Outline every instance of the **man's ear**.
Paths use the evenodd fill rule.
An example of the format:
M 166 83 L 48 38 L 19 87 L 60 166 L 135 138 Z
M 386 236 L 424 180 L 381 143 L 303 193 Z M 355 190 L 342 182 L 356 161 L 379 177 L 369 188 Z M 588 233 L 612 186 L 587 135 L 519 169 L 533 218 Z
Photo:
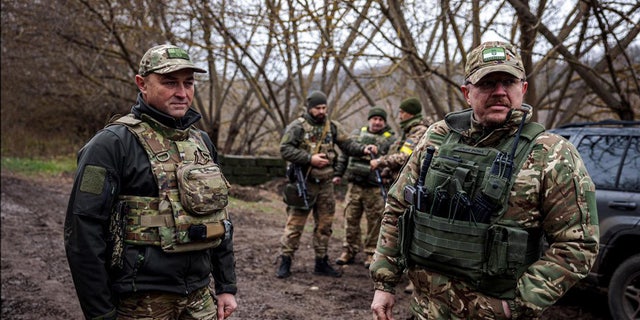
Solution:
M 144 93 L 146 90 L 146 79 L 140 75 L 138 73 L 135 77 L 135 82 L 139 90 Z
M 460 87 L 466 102 L 470 105 L 469 92 L 469 87 L 468 89 L 467 85 L 461 85 L 461 87 Z

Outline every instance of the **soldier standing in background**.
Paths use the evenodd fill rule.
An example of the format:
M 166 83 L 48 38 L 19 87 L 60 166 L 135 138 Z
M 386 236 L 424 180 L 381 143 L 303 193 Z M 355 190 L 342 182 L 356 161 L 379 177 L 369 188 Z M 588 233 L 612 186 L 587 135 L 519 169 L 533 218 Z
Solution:
M 599 232 L 594 185 L 579 154 L 573 145 L 561 136 L 545 132 L 543 126 L 531 121 L 531 107 L 522 103 L 528 86 L 522 61 L 515 46 L 500 42 L 488 42 L 476 47 L 467 55 L 465 83 L 460 89 L 471 108 L 447 114 L 444 119 L 430 126 L 390 190 L 384 214 L 374 261 L 370 268 L 375 290 L 371 308 L 377 320 L 392 319 L 395 287 L 405 269 L 415 286 L 410 308 L 415 317 L 421 319 L 536 319 L 581 279 L 586 277 L 598 253 Z M 543 251 L 542 236 L 548 241 L 549 247 Z
M 381 193 L 382 189 L 385 194 L 389 187 L 379 180 L 376 172 L 372 171 L 369 162 L 372 156 L 356 157 L 351 157 L 341 154 L 338 161 L 335 176 L 340 177 L 345 176 L 349 182 L 347 191 L 345 213 L 345 238 L 343 242 L 343 250 L 340 257 L 336 261 L 337 265 L 353 264 L 356 255 L 362 248 L 366 256 L 364 265 L 367 269 L 371 263 L 376 247 L 385 200 Z M 395 140 L 394 134 L 390 127 L 386 124 L 387 114 L 385 110 L 379 107 L 372 107 L 368 114 L 368 125 L 353 131 L 351 137 L 364 144 L 374 144 L 378 146 L 379 155 L 386 154 L 390 146 Z M 360 223 L 363 214 L 366 219 L 366 230 L 363 242 Z
M 289 162 L 288 172 L 299 170 L 297 175 L 288 174 L 291 182 L 285 186 L 284 200 L 287 205 L 287 220 L 281 240 L 281 261 L 276 273 L 277 278 L 288 278 L 291 274 L 290 269 L 294 255 L 299 246 L 304 227 L 309 214 L 313 210 L 314 225 L 313 232 L 313 246 L 315 254 L 314 274 L 326 276 L 340 277 L 341 273 L 337 271 L 329 264 L 327 255 L 328 245 L 332 232 L 332 224 L 335 213 L 335 203 L 334 184 L 339 181 L 333 177 L 337 158 L 336 144 L 345 154 L 356 156 L 377 153 L 377 147 L 373 145 L 363 145 L 348 137 L 338 122 L 327 118 L 327 97 L 322 91 L 312 91 L 306 99 L 307 112 L 288 125 L 281 140 L 280 151 L 283 158 Z M 306 190 L 302 193 L 296 182 L 301 184 Z
M 429 124 L 426 119 L 423 119 L 422 112 L 422 105 L 418 99 L 414 97 L 410 97 L 401 102 L 399 109 L 400 126 L 403 131 L 402 137 L 395 142 L 389 150 L 388 154 L 379 158 L 370 160 L 370 165 L 372 170 L 380 170 L 384 182 L 390 184 L 396 179 L 403 165 L 411 155 L 417 143 L 422 137 L 427 130 Z M 410 294 L 413 290 L 413 285 L 410 281 L 403 291 Z
M 400 126 L 402 130 L 402 136 L 391 146 L 387 155 L 370 160 L 371 170 L 381 169 L 383 178 L 390 183 L 394 181 L 403 165 L 412 153 L 415 146 L 427 129 L 429 124 L 422 116 L 422 105 L 417 98 L 411 97 L 401 102 L 399 109 L 399 114 Z

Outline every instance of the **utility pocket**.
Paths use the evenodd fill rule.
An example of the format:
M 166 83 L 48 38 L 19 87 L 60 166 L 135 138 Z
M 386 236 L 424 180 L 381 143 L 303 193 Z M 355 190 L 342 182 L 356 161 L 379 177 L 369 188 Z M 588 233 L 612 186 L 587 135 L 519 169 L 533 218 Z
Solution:
M 488 274 L 492 276 L 512 276 L 516 274 L 518 268 L 524 264 L 527 250 L 528 232 L 522 229 L 498 225 L 492 225 L 487 232 L 487 264 L 486 269 Z
M 228 197 L 230 185 L 223 175 L 219 166 L 213 163 L 200 164 L 196 162 L 192 162 L 187 164 L 179 166 L 176 173 L 180 195 L 180 201 L 184 209 L 191 214 L 198 216 L 208 215 L 225 208 L 228 204 Z
M 511 227 L 500 225 L 493 225 L 487 230 L 486 237 L 486 247 L 485 251 L 486 255 L 486 264 L 484 270 L 486 276 L 480 284 L 480 290 L 492 296 L 505 299 L 514 297 L 514 289 L 517 285 L 517 281 L 528 265 L 526 260 L 527 250 L 527 246 L 529 235 L 527 231 L 519 228 Z

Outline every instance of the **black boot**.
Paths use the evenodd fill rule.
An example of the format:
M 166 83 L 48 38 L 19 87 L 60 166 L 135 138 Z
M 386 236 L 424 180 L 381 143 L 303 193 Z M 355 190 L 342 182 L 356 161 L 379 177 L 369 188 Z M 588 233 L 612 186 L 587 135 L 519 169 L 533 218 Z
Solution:
M 290 269 L 292 261 L 291 257 L 282 255 L 280 258 L 281 258 L 281 263 L 276 273 L 277 278 L 286 278 L 290 276 L 291 274 Z
M 328 258 L 326 255 L 322 258 L 316 258 L 315 263 L 314 274 L 318 275 L 336 277 L 341 277 L 342 273 L 337 271 L 330 266 L 328 262 Z

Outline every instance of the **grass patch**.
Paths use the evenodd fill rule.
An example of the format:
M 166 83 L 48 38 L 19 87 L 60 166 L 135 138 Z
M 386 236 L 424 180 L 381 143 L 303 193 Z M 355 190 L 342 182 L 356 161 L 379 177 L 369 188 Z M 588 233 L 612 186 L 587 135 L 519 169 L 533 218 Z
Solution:
M 48 159 L 16 158 L 14 157 L 2 157 L 1 162 L 1 167 L 3 171 L 8 171 L 19 174 L 29 176 L 50 176 L 69 175 L 73 174 L 76 169 L 76 160 L 72 157 L 60 157 Z

